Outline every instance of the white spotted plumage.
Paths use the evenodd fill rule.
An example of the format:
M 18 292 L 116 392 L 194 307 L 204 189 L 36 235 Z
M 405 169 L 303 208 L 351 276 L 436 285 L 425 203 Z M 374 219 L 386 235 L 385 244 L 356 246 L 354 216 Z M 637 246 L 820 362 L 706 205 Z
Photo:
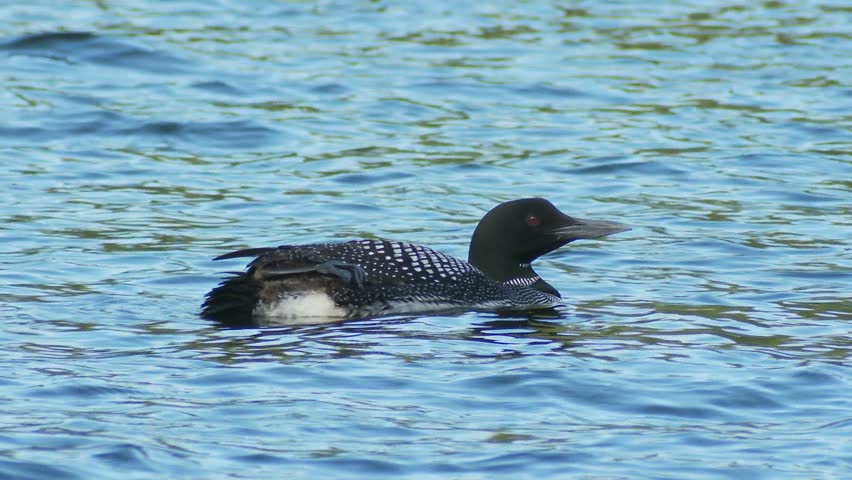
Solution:
M 536 275 L 512 279 L 504 282 L 493 281 L 471 264 L 427 247 L 412 243 L 381 240 L 354 240 L 343 243 L 280 247 L 265 255 L 258 257 L 251 265 L 260 268 L 267 264 L 320 264 L 332 260 L 358 265 L 366 275 L 364 285 L 359 287 L 341 282 L 327 293 L 343 313 L 340 317 L 361 317 L 381 314 L 406 313 L 468 307 L 494 308 L 517 306 L 540 306 L 551 305 L 559 301 L 559 297 L 530 287 L 540 278 Z M 330 309 L 325 302 L 317 302 L 315 315 L 305 310 L 307 304 L 295 302 L 292 297 L 300 292 L 283 291 L 280 297 L 259 305 L 255 310 L 255 315 L 264 316 L 327 316 Z

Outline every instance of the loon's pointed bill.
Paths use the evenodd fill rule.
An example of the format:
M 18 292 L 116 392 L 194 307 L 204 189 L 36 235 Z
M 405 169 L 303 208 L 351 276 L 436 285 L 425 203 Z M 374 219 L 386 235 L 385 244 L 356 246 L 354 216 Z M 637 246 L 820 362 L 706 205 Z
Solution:
M 622 232 L 632 230 L 629 226 L 615 222 L 607 221 L 584 219 L 569 216 L 569 220 L 563 225 L 551 230 L 551 233 L 565 240 L 593 239 L 607 236 Z
M 627 226 L 613 222 L 580 219 L 566 215 L 545 199 L 527 198 L 501 203 L 482 217 L 471 238 L 467 262 L 415 243 L 372 239 L 333 243 L 243 249 L 216 257 L 222 260 L 244 257 L 254 257 L 243 272 L 236 272 L 207 294 L 202 310 L 202 316 L 236 326 L 314 323 L 325 317 L 328 321 L 398 314 L 464 310 L 531 309 L 551 307 L 561 301 L 560 293 L 540 277 L 530 265 L 537 258 L 575 240 L 601 237 L 628 230 Z

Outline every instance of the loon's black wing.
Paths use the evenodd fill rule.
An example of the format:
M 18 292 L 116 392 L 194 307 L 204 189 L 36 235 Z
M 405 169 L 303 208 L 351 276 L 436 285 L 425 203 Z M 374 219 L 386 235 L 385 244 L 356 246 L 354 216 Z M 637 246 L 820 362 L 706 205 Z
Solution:
M 459 281 L 472 275 L 481 276 L 479 272 L 467 263 L 429 248 L 410 243 L 381 240 L 356 240 L 337 244 L 318 244 L 244 249 L 222 255 L 216 260 L 246 257 L 255 257 L 247 266 L 246 270 L 226 279 L 209 293 L 202 307 L 202 316 L 219 319 L 224 316 L 250 316 L 258 301 L 273 301 L 275 295 L 282 295 L 289 291 L 323 288 L 339 303 L 355 308 L 367 304 L 398 299 L 405 301 L 414 298 L 448 298 L 471 293 L 472 284 Z

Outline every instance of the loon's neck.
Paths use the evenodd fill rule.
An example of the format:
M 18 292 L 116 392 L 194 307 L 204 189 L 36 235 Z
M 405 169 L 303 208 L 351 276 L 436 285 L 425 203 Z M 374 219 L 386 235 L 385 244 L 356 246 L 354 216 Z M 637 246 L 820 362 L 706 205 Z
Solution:
M 515 269 L 515 273 L 512 278 L 535 279 L 535 282 L 529 285 L 529 287 L 561 298 L 561 296 L 556 289 L 541 278 L 532 268 L 530 264 L 526 263 L 518 264 L 518 269 Z
M 540 291 L 546 293 L 553 295 L 561 299 L 561 294 L 552 286 L 542 279 L 540 277 L 535 283 L 530 286 L 532 288 Z
M 556 289 L 541 278 L 533 269 L 529 263 L 512 263 L 504 262 L 500 264 L 485 264 L 484 268 L 476 263 L 470 262 L 476 267 L 482 271 L 486 276 L 495 281 L 509 284 L 522 285 L 562 298 Z

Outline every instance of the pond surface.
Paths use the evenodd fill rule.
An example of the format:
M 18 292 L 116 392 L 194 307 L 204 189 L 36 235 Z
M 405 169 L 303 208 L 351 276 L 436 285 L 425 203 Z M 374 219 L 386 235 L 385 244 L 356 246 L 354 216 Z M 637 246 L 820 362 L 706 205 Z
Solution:
M 852 11 L 845 2 L 477 2 L 77 1 L 32 0 L 0 9 L 0 159 L 0 343 L 0 477 L 20 479 L 250 478 L 587 479 L 843 479 L 852 472 L 852 126 Z M 197 317 L 202 296 L 241 261 L 211 262 L 212 257 L 237 248 L 375 237 L 415 241 L 463 258 L 478 218 L 501 200 L 543 196 L 571 215 L 629 223 L 634 230 L 605 239 L 577 242 L 538 261 L 537 271 L 566 298 L 555 313 L 506 316 L 485 313 L 387 318 L 326 325 L 232 330 Z

